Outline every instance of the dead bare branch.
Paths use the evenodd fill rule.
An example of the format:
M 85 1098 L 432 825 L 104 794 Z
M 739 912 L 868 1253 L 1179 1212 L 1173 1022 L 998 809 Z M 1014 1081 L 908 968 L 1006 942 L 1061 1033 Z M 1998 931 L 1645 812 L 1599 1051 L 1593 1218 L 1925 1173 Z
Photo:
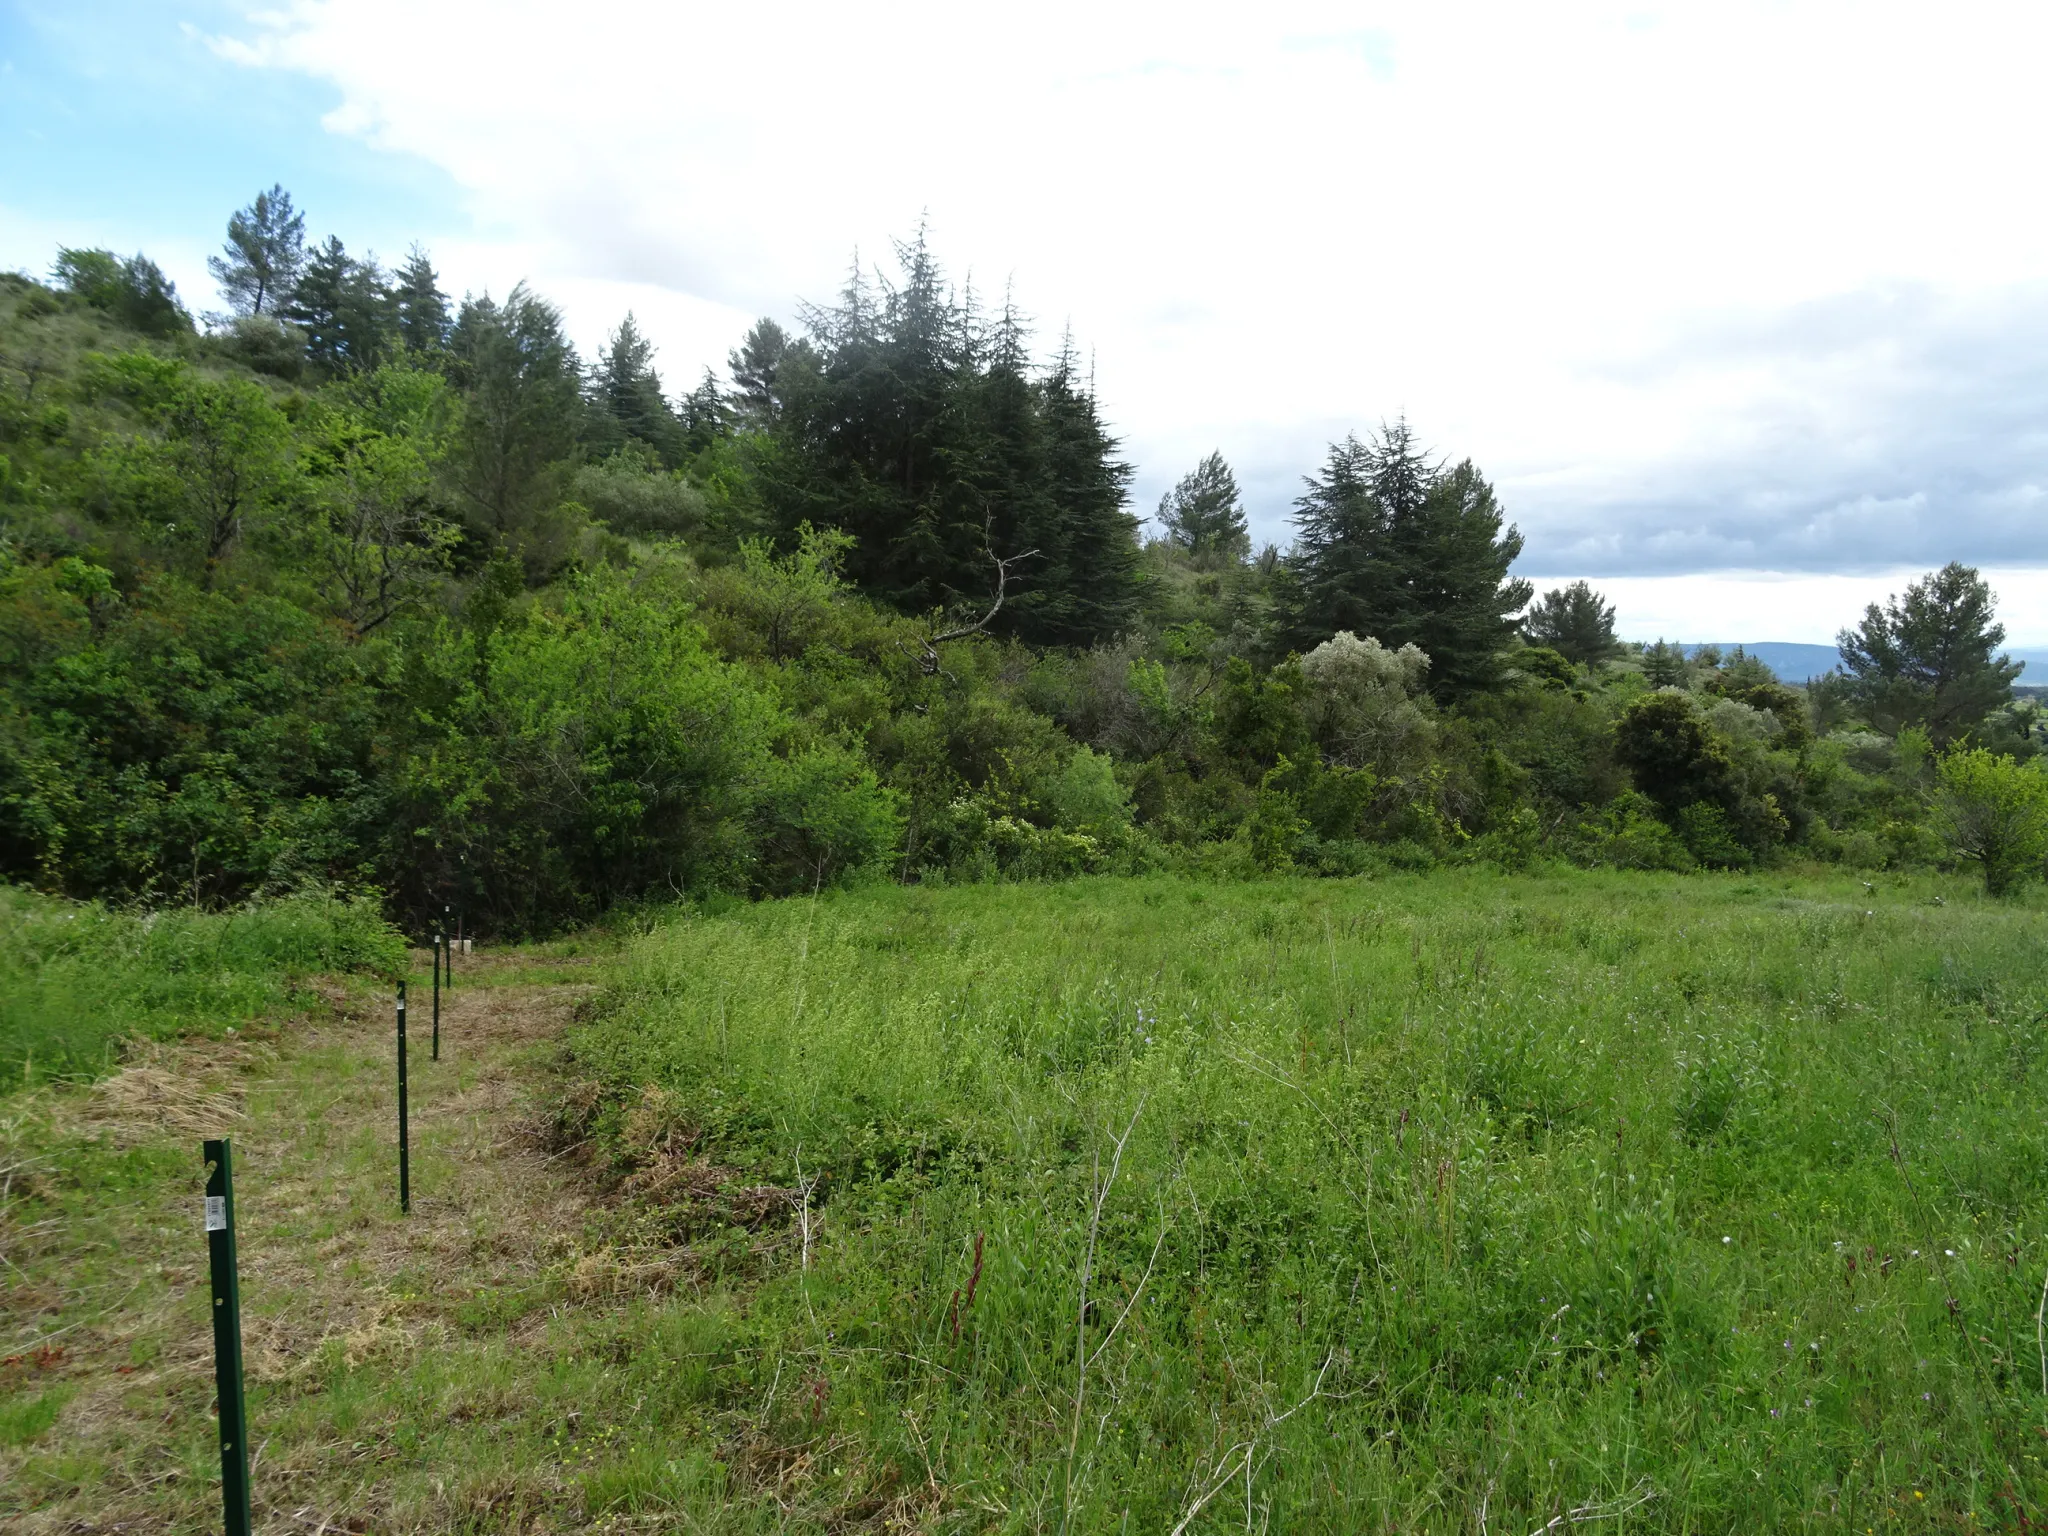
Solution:
M 1637 1508 L 1658 1496 L 1658 1491 L 1646 1478 L 1641 1480 L 1619 1499 L 1606 1504 L 1590 1503 L 1577 1507 L 1555 1517 L 1532 1532 L 1530 1536 L 1543 1536 L 1548 1533 L 1582 1524 L 1617 1518 Z
M 997 556 L 992 547 L 992 511 L 985 520 L 984 548 L 995 570 L 995 588 L 992 601 L 986 612 L 971 623 L 963 623 L 919 637 L 923 655 L 919 658 L 920 669 L 926 676 L 939 675 L 943 670 L 937 646 L 984 632 L 1004 605 L 1012 568 L 1041 553 L 1036 548 L 1006 557 Z
M 1253 1436 L 1228 1448 L 1216 1463 L 1221 1469 L 1202 1493 L 1195 1498 L 1173 1529 L 1171 1536 L 1183 1536 L 1211 1500 L 1242 1473 L 1249 1473 L 1265 1438 L 1273 1430 L 1321 1396 L 1323 1383 L 1335 1358 L 1333 1352 L 1326 1357 L 1309 1393 L 1283 1413 L 1270 1416 Z

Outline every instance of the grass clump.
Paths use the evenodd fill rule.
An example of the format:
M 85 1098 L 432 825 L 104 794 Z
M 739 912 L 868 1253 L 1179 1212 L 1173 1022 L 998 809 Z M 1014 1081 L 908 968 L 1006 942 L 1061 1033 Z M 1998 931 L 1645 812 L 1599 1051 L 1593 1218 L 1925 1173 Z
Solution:
M 319 894 L 296 895 L 222 912 L 175 909 L 139 912 L 60 900 L 0 885 L 0 1054 L 0 1085 L 13 1090 L 37 1079 L 90 1077 L 108 1069 L 122 1040 L 217 1032 L 250 1020 L 284 1000 L 295 980 L 314 973 L 360 971 L 397 976 L 405 964 L 405 944 L 370 902 Z
M 751 1297 L 726 1346 L 733 1423 L 772 1431 L 833 1521 L 886 1509 L 948 1528 L 1085 1531 L 1495 1529 L 1614 1516 L 1617 1529 L 1977 1529 L 2039 1516 L 2048 1498 L 2048 1397 L 2035 1319 L 2048 1252 L 2048 1161 L 2038 907 L 1973 900 L 1955 883 L 1636 875 L 1517 878 L 1476 874 L 1357 883 L 1104 881 L 1045 887 L 867 891 L 684 920 L 641 941 L 572 1052 L 584 1086 L 561 1097 L 565 1134 L 596 1138 L 629 1188 L 677 1188 L 713 1165 L 785 1199 L 776 1258 L 742 1225 L 693 1240 L 714 1290 L 744 1281 Z M 628 1513 L 661 1496 L 621 1466 L 591 1497 Z

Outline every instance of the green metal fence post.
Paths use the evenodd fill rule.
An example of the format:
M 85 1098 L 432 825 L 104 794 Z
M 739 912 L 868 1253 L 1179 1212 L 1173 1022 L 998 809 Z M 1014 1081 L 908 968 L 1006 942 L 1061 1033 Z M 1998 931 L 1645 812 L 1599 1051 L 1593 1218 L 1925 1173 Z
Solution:
M 398 984 L 396 1008 L 399 1166 L 400 1201 L 402 1214 L 409 1214 L 409 1155 L 408 1132 L 406 1003 L 406 984 L 402 979 Z
M 225 1536 L 249 1536 L 251 1529 L 251 1500 L 249 1483 L 246 1408 L 244 1399 L 230 1139 L 204 1140 L 203 1154 L 208 1170 L 204 1203 L 210 1270 L 223 1492 Z
M 434 940 L 433 956 L 434 960 L 432 1010 L 432 1041 L 431 1056 L 434 1061 L 438 1062 L 440 1005 L 441 957 L 444 940 L 442 935 L 437 933 Z

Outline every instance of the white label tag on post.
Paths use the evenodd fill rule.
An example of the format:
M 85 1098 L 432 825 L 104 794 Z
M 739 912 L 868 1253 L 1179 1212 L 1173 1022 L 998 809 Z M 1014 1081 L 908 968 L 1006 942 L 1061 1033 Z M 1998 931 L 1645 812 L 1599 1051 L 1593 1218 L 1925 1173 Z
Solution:
M 205 1229 L 209 1232 L 227 1230 L 226 1200 L 225 1196 L 205 1196 L 204 1200 L 205 1214 Z

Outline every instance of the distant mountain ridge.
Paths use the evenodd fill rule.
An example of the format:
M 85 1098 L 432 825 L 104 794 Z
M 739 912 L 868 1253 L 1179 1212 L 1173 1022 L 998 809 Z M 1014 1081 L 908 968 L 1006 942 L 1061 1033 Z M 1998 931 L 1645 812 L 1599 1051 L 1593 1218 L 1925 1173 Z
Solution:
M 1762 661 L 1784 682 L 1804 683 L 1841 665 L 1841 654 L 1835 646 L 1785 642 L 1741 642 L 1741 649 Z M 2048 648 L 2028 648 L 2006 647 L 2004 654 L 2025 665 L 2018 682 L 2034 685 L 2048 680 Z M 1713 643 L 1725 654 L 1737 649 L 1737 642 Z M 1703 649 L 1704 643 L 1688 644 L 1684 647 L 1690 653 Z

